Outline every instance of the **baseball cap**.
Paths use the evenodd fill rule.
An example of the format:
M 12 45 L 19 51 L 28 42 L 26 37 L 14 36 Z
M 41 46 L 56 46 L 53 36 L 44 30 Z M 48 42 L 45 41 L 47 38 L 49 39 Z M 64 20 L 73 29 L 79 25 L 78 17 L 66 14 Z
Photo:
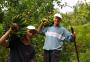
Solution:
M 35 26 L 30 25 L 25 28 L 32 30 L 35 30 Z
M 62 16 L 58 13 L 57 13 L 53 16 L 56 17 L 54 16 L 61 18 L 62 20 Z

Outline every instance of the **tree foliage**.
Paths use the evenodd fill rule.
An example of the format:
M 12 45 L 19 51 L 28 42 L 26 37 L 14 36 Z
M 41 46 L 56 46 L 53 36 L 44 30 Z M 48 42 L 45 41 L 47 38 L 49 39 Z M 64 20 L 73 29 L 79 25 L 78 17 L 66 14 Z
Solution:
M 27 25 L 35 25 L 36 27 L 39 26 L 40 22 L 43 18 L 47 18 L 49 21 L 49 25 L 52 25 L 53 21 L 52 23 L 53 14 L 59 10 L 57 9 L 58 10 L 54 10 L 53 5 L 53 1 L 56 1 L 59 6 L 61 2 L 58 0 L 0 0 L 0 37 L 3 31 L 7 31 L 8 29 L 11 25 L 11 23 L 15 22 L 19 24 L 20 28 L 19 32 L 17 33 L 22 34 L 25 29 Z M 76 40 L 79 53 L 80 61 L 83 62 L 90 62 L 90 57 L 89 59 L 90 55 L 90 48 L 89 50 L 90 46 L 89 47 L 90 43 L 90 38 L 89 40 L 90 34 L 90 22 L 89 24 L 90 20 L 90 4 L 84 3 L 77 3 L 77 5 L 73 7 L 74 9 L 74 11 L 70 13 L 62 14 L 63 16 L 62 25 L 63 25 L 68 28 L 70 26 L 74 25 L 75 30 L 77 35 L 77 39 Z M 77 62 L 75 51 L 73 43 L 69 43 L 65 42 L 64 45 L 61 58 L 61 62 Z M 43 49 L 42 49 L 44 41 L 44 37 L 42 35 L 38 34 L 32 39 L 32 44 L 33 44 L 36 50 L 36 57 L 35 62 L 43 62 Z M 9 50 L 0 46 L 0 62 L 6 62 Z

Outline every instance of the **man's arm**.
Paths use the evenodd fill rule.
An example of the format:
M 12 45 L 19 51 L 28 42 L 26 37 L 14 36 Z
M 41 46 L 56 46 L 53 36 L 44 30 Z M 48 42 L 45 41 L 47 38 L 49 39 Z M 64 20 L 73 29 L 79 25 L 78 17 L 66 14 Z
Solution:
M 65 27 L 64 29 L 64 34 L 65 40 L 72 41 L 76 38 L 76 36 L 75 32 L 73 33 L 69 32 Z
M 8 45 L 8 42 L 6 40 L 9 36 L 10 32 L 11 34 L 12 29 L 10 28 L 0 39 L 0 44 L 5 47 L 9 46 Z
M 8 43 L 7 39 L 9 36 L 9 35 L 12 31 L 15 32 L 19 29 L 19 28 L 18 24 L 14 23 L 12 23 L 12 25 L 9 29 L 0 39 L 0 44 L 5 47 L 8 47 L 9 43 Z
M 37 32 L 40 32 L 43 27 L 43 23 L 41 23 L 37 30 Z
M 42 28 L 46 26 L 47 24 L 48 26 L 48 20 L 47 19 L 43 19 L 37 30 L 37 32 L 40 32 Z

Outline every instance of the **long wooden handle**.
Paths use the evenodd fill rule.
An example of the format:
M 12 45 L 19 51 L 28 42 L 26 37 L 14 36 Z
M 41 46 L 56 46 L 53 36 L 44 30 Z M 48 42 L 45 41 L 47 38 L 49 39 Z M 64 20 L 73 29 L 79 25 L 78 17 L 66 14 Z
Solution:
M 76 43 L 75 39 L 73 40 L 74 44 L 77 57 L 77 62 L 80 62 L 79 57 L 79 56 Z M 71 29 L 72 35 L 74 32 L 74 30 L 72 26 Z

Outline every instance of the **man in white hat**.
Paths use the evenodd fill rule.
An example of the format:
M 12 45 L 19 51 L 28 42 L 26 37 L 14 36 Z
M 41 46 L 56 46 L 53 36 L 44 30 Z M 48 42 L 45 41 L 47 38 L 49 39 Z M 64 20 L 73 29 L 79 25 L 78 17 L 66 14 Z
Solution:
M 45 40 L 43 48 L 44 50 L 44 62 L 59 62 L 61 50 L 62 50 L 63 42 L 65 40 L 71 41 L 74 37 L 75 39 L 75 34 L 71 34 L 68 30 L 60 25 L 60 23 L 62 20 L 62 16 L 61 15 L 57 13 L 57 14 L 54 15 L 53 21 L 53 23 L 54 21 L 53 26 L 46 26 L 45 28 L 45 26 L 47 22 L 45 22 L 41 23 L 39 27 L 38 26 L 38 31 L 44 33 L 45 35 Z
M 8 62 L 33 62 L 33 60 L 35 56 L 35 51 L 33 47 L 31 46 L 29 41 L 30 41 L 32 37 L 35 33 L 36 32 L 35 27 L 30 25 L 31 26 L 27 26 L 26 34 L 22 37 L 20 37 L 16 34 L 15 33 L 12 34 L 13 33 L 11 32 L 16 32 L 19 28 L 18 24 L 14 23 L 13 22 L 13 26 L 9 28 L 9 29 L 0 39 L 0 44 L 5 47 L 10 48 L 10 54 L 8 60 Z M 7 38 L 9 38 L 9 34 L 10 35 L 11 33 L 12 35 L 11 34 L 9 41 L 6 41 Z

